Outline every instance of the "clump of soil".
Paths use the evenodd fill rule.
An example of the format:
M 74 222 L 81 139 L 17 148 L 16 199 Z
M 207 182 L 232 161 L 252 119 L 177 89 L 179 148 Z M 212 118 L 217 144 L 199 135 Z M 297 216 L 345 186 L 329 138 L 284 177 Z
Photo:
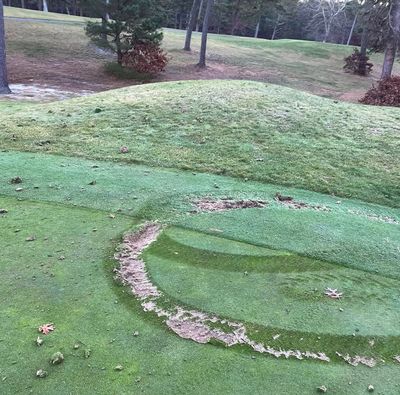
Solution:
M 293 197 L 289 196 L 285 196 L 281 194 L 278 191 L 275 196 L 275 201 L 279 203 L 295 209 L 311 209 L 321 211 L 330 211 L 330 208 L 320 205 L 313 205 L 303 202 L 299 201 L 295 201 Z
M 194 202 L 194 204 L 198 210 L 204 212 L 214 212 L 231 210 L 236 209 L 259 208 L 265 207 L 267 203 L 261 200 L 235 200 L 227 198 L 215 200 L 211 199 L 205 198 Z
M 11 184 L 18 184 L 22 183 L 22 178 L 18 176 L 13 178 L 10 181 Z

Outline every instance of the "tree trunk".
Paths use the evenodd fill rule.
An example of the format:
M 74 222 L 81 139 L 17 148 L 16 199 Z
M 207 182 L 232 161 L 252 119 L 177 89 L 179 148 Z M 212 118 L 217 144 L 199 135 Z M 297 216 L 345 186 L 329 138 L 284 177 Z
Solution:
M 350 32 L 348 38 L 347 42 L 347 46 L 350 45 L 354 30 L 357 22 L 358 14 L 357 12 L 354 18 Z
M 256 26 L 255 33 L 254 37 L 257 38 L 258 38 L 260 26 L 261 21 L 261 17 L 260 17 Z
M 122 66 L 123 56 L 121 41 L 121 32 L 120 29 L 117 35 L 116 33 L 115 42 L 117 56 L 117 60 L 118 64 Z
M 187 26 L 186 38 L 184 48 L 185 51 L 191 51 L 191 43 L 192 33 L 196 25 L 197 19 L 198 13 L 199 15 L 200 0 L 194 0 L 193 3 L 190 15 L 188 27 Z
M 382 69 L 381 79 L 386 79 L 391 77 L 394 63 L 396 55 L 397 47 L 399 42 L 400 34 L 400 0 L 393 0 L 391 7 L 390 14 L 390 32 L 391 36 L 387 43 L 385 54 L 384 61 Z
M 232 22 L 230 35 L 234 35 L 235 32 L 237 27 L 238 19 L 240 11 L 240 6 L 241 0 L 237 0 L 236 2 L 236 6 L 234 12 L 232 16 Z
M 11 93 L 11 92 L 8 86 L 7 71 L 6 59 L 5 38 L 4 20 L 3 9 L 3 0 L 0 0 L 0 94 L 7 94 Z
M 21 8 L 25 9 L 25 0 L 21 0 Z
M 198 32 L 200 32 L 200 26 L 202 10 L 203 10 L 204 0 L 201 0 L 200 3 L 197 19 L 197 23 L 196 30 Z
M 367 61 L 367 53 L 369 37 L 368 36 L 368 29 L 366 25 L 363 29 L 363 30 L 361 38 L 360 57 L 360 61 L 358 69 L 358 74 L 362 75 L 366 75 L 367 73 L 367 67 L 366 69 Z
M 101 36 L 102 40 L 106 41 L 107 39 L 107 35 L 106 31 L 107 27 L 107 20 L 108 22 L 107 15 L 109 14 L 104 14 L 101 19 L 102 29 Z
M 392 72 L 395 59 L 396 56 L 397 42 L 393 36 L 388 42 L 386 48 L 382 70 L 381 79 L 386 79 L 391 77 Z
M 48 5 L 47 0 L 43 0 L 43 12 L 48 12 Z
M 214 0 L 207 0 L 206 10 L 205 12 L 202 31 L 202 39 L 201 44 L 200 57 L 198 65 L 198 67 L 203 68 L 207 67 L 206 66 L 206 60 L 207 42 L 209 25 L 209 21 L 211 12 L 214 2 Z
M 280 20 L 280 16 L 278 13 L 278 17 L 276 21 L 272 35 L 271 40 L 274 40 L 276 36 L 279 25 Z

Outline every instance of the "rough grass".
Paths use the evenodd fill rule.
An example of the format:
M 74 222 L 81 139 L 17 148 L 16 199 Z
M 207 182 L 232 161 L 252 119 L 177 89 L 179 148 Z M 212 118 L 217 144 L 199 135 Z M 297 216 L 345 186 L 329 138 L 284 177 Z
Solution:
M 6 149 L 65 154 L 97 159 L 121 160 L 126 162 L 210 172 L 317 191 L 396 207 L 400 206 L 399 176 L 400 172 L 398 112 L 392 109 L 360 106 L 320 98 L 294 90 L 261 83 L 233 81 L 195 82 L 189 81 L 149 85 L 123 89 L 68 101 L 28 107 L 24 112 L 5 110 L 1 111 L 3 125 L 0 131 L 0 148 Z M 128 154 L 119 154 L 120 146 L 128 146 Z
M 386 306 L 399 290 L 391 284 L 399 281 L 368 273 L 353 276 L 356 271 L 305 257 L 301 239 L 286 238 L 279 232 L 298 233 L 297 223 L 305 222 L 302 232 L 313 237 L 307 248 L 311 257 L 318 250 L 313 244 L 318 234 L 332 241 L 325 253 L 327 258 L 334 256 L 340 247 L 342 257 L 364 271 L 359 235 L 352 229 L 358 225 L 371 235 L 369 254 L 374 254 L 384 264 L 389 243 L 398 243 L 398 226 L 367 218 L 366 214 L 399 219 L 399 210 L 348 200 L 337 206 L 334 198 L 300 190 L 280 189 L 281 193 L 290 194 L 300 200 L 334 207 L 332 212 L 298 211 L 280 206 L 273 202 L 274 186 L 216 176 L 40 154 L 3 152 L 0 158 L 0 207 L 9 211 L 0 217 L 1 276 L 3 285 L 0 289 L 0 352 L 3 357 L 0 363 L 1 389 L 4 395 L 31 391 L 46 394 L 59 393 L 61 381 L 65 393 L 100 393 L 230 393 L 257 392 L 264 387 L 276 394 L 310 394 L 323 384 L 336 394 L 364 394 L 369 383 L 383 394 L 397 394 L 399 387 L 398 366 L 389 361 L 373 369 L 350 367 L 343 362 L 321 363 L 278 360 L 253 354 L 247 349 L 228 350 L 216 345 L 200 345 L 185 341 L 167 331 L 163 323 L 143 313 L 138 303 L 112 280 L 113 251 L 121 234 L 137 223 L 134 217 L 158 218 L 210 233 L 216 232 L 217 238 L 179 228 L 171 228 L 146 255 L 151 274 L 173 300 L 252 322 L 250 328 L 260 340 L 266 341 L 279 332 L 283 337 L 276 342 L 281 347 L 299 344 L 298 333 L 304 333 L 304 344 L 315 347 L 319 341 L 330 349 L 366 350 L 365 342 L 375 333 L 376 347 L 372 354 L 390 355 L 398 345 L 396 338 L 379 335 L 397 335 L 396 305 Z M 270 204 L 262 210 L 247 210 L 248 221 L 238 217 L 239 211 L 219 214 L 187 214 L 193 207 L 189 202 L 203 195 L 217 196 L 228 195 L 266 199 Z M 322 289 L 326 284 L 343 287 L 346 298 L 337 303 L 312 292 L 315 287 Z M 46 322 L 55 322 L 56 329 L 39 349 L 35 344 L 37 327 Z M 315 326 L 302 319 L 303 328 L 289 329 L 301 311 L 316 320 Z M 59 366 L 50 366 L 47 359 L 58 350 L 64 352 L 65 362 Z M 243 243 L 251 233 L 256 244 L 275 247 L 279 238 L 282 252 Z M 253 219 L 257 216 L 264 219 L 264 236 L 257 236 Z M 42 380 L 34 377 L 38 368 L 47 369 L 49 376 Z M 240 296 L 248 298 L 248 306 L 228 302 Z M 343 229 L 338 231 L 332 218 L 344 218 Z M 280 317 L 279 311 L 287 307 L 294 315 L 287 318 Z M 21 185 L 10 184 L 10 178 L 19 175 L 23 180 Z M 381 331 L 375 327 L 378 314 L 382 314 Z M 279 306 L 275 310 L 264 302 L 268 298 Z M 363 214 L 346 219 L 350 209 Z M 370 322 L 366 310 L 376 305 Z M 333 328 L 329 329 L 326 315 L 330 311 Z M 125 367 L 121 373 L 113 370 L 119 363 Z M 31 234 L 36 236 L 35 242 L 24 241 Z M 287 260 L 280 271 L 278 259 Z M 281 217 L 281 229 L 273 226 Z M 356 337 L 346 335 L 357 328 Z M 250 281 L 251 287 L 239 287 Z M 247 309 L 254 312 L 251 321 Z M 271 237 L 264 237 L 270 227 Z

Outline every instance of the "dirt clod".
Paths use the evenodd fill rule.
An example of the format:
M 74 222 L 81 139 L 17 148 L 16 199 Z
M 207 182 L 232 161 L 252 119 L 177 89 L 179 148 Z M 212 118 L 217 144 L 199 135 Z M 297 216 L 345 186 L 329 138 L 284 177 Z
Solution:
M 8 213 L 8 210 L 1 208 L 0 209 L 0 214 L 4 214 Z
M 50 363 L 54 365 L 56 365 L 61 364 L 64 360 L 64 355 L 60 352 L 55 352 L 50 359 Z
M 116 366 L 115 366 L 114 370 L 117 371 L 122 371 L 124 369 L 122 365 L 118 365 Z
M 125 154 L 129 152 L 129 148 L 125 146 L 122 146 L 120 149 L 120 153 Z
M 327 393 L 327 391 L 328 391 L 326 386 L 323 385 L 317 388 L 318 392 L 323 393 Z
M 18 176 L 16 177 L 15 177 L 10 180 L 11 184 L 18 184 L 22 183 L 22 178 Z
M 35 241 L 36 239 L 37 238 L 33 235 L 30 236 L 25 239 L 27 242 Z
M 37 370 L 36 375 L 36 377 L 40 378 L 44 378 L 48 376 L 48 372 L 42 369 L 38 369 L 40 370 Z

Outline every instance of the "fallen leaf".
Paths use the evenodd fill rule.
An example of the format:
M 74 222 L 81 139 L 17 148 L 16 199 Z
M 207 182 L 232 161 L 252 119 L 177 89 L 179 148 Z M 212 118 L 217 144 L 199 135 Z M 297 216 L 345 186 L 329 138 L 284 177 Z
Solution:
M 47 323 L 49 324 L 44 324 L 42 325 L 38 328 L 39 332 L 44 333 L 42 334 L 46 335 L 55 330 L 55 327 L 53 323 Z

